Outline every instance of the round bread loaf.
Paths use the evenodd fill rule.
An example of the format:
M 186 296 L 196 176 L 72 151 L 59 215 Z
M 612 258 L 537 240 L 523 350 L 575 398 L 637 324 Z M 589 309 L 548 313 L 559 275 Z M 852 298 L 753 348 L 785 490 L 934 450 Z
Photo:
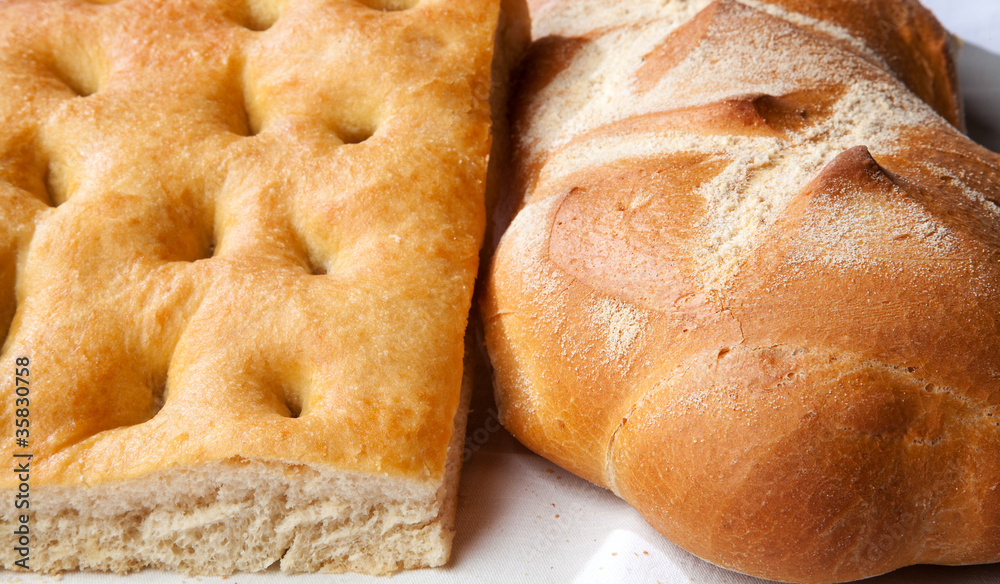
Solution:
M 917 563 L 962 564 L 1000 561 L 1000 158 L 965 138 L 948 35 L 915 0 L 550 1 L 534 3 L 534 45 L 524 66 L 513 110 L 516 158 L 505 201 L 514 216 L 496 251 L 482 306 L 502 423 L 529 448 L 629 501 L 664 536 L 706 560 L 748 574 L 790 582 L 843 582 Z

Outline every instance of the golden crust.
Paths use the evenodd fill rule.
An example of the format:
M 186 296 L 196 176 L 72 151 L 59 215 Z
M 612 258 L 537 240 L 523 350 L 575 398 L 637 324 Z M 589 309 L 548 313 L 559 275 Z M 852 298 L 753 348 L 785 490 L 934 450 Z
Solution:
M 128 479 L 154 470 L 238 457 L 397 477 L 433 485 L 443 480 L 462 376 L 463 337 L 484 226 L 483 195 L 489 141 L 490 62 L 499 1 L 405 2 L 164 1 L 156 2 L 8 2 L 0 5 L 0 217 L 0 332 L 4 337 L 0 387 L 11 397 L 15 358 L 30 357 L 32 485 L 78 485 Z M 15 451 L 13 399 L 2 403 L 3 457 Z
M 856 580 L 915 563 L 978 563 L 999 561 L 1000 420 L 1000 158 L 962 137 L 951 62 L 942 29 L 915 1 L 771 2 L 723 0 L 662 3 L 534 2 L 534 43 L 515 105 L 516 153 L 512 196 L 522 203 L 495 256 L 482 306 L 502 422 L 528 447 L 628 500 L 663 534 L 703 558 L 738 571 L 783 581 L 822 582 Z

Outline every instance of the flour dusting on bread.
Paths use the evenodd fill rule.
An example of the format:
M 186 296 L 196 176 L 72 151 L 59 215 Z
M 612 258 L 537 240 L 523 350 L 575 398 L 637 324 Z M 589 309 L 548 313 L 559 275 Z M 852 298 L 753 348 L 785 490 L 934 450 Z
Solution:
M 517 101 L 513 195 L 524 206 L 500 242 L 483 304 L 503 423 L 529 447 L 577 474 L 622 495 L 660 532 L 698 556 L 745 573 L 782 581 L 810 583 L 852 581 L 916 563 L 998 562 L 1000 466 L 1000 345 L 1000 159 L 962 136 L 963 121 L 948 36 L 929 12 L 912 0 L 740 0 L 684 1 L 547 0 L 535 2 L 534 37 Z

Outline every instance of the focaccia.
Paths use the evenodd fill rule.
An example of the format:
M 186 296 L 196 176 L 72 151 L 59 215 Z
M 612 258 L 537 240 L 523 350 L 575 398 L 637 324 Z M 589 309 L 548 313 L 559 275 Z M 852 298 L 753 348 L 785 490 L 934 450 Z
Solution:
M 464 335 L 484 225 L 484 186 L 490 141 L 490 68 L 500 0 L 191 0 L 95 1 L 0 2 L 0 457 L 27 470 L 0 474 L 0 558 L 6 568 L 132 570 L 149 566 L 202 574 L 263 570 L 278 561 L 283 571 L 350 570 L 376 573 L 445 563 L 450 547 L 464 416 L 462 397 Z

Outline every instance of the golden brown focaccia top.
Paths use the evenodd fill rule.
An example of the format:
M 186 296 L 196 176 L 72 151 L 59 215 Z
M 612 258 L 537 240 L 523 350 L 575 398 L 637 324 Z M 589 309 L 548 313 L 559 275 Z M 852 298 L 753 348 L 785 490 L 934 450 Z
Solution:
M 20 450 L 14 442 L 14 359 L 30 357 L 30 452 L 34 454 L 33 483 L 90 483 L 132 477 L 154 469 L 233 457 L 279 460 L 426 480 L 440 479 L 459 397 L 465 327 L 484 224 L 483 184 L 489 147 L 489 71 L 497 0 L 179 0 L 96 2 L 54 0 L 0 3 L 0 234 L 0 319 L 3 457 Z

